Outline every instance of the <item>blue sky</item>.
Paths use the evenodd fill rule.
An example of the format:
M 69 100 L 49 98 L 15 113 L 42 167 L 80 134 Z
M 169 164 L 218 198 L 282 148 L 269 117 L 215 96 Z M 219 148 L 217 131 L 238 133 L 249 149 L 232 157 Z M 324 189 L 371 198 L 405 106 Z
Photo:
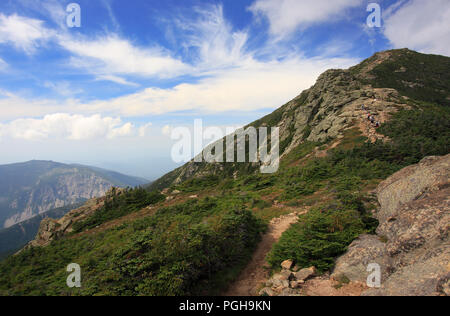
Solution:
M 203 118 L 205 125 L 241 126 L 271 112 L 313 84 L 319 74 L 329 68 L 347 68 L 381 50 L 406 47 L 427 53 L 450 55 L 450 21 L 450 2 L 446 0 L 400 0 L 396 1 L 338 0 L 165 0 L 80 0 L 74 1 L 52 0 L 2 0 L 0 6 L 0 163 L 40 159 L 91 164 L 153 179 L 174 167 L 170 159 L 170 128 L 182 125 L 192 125 L 195 118 Z M 366 23 L 368 3 L 378 2 L 382 10 L 382 28 L 369 28 Z M 66 7 L 73 1 L 81 6 L 81 28 L 68 28 Z

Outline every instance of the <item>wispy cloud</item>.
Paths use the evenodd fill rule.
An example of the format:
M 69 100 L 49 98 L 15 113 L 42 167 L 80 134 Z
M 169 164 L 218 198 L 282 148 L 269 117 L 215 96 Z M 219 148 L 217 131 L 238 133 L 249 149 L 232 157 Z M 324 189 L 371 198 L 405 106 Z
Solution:
M 49 40 L 54 35 L 54 31 L 45 27 L 43 21 L 20 16 L 15 14 L 8 16 L 0 13 L 0 44 L 9 43 L 13 45 L 16 48 L 23 51 L 28 54 L 33 54 L 39 46 Z
M 125 79 L 121 77 L 113 75 L 96 75 L 96 80 L 99 81 L 108 81 L 113 82 L 118 84 L 123 85 L 138 87 L 139 85 L 139 84 L 132 82 L 128 81 Z
M 256 0 L 248 9 L 257 16 L 267 18 L 270 25 L 270 33 L 278 39 L 283 39 L 290 36 L 291 34 L 299 29 L 303 29 L 318 23 L 325 22 L 329 22 L 335 19 L 345 17 L 345 13 L 347 9 L 359 6 L 363 4 L 364 0 L 335 0 L 331 1 L 327 0 Z
M 9 93 L 4 98 L 0 98 L 0 118 L 9 119 L 26 116 L 39 116 L 51 113 L 64 111 L 83 114 L 104 113 L 129 117 L 134 117 L 172 113 L 183 111 L 193 111 L 205 113 L 214 113 L 230 111 L 250 111 L 271 108 L 281 105 L 297 95 L 304 89 L 308 88 L 312 85 L 319 74 L 327 69 L 339 67 L 345 68 L 354 64 L 357 60 L 342 58 L 326 58 L 304 59 L 294 58 L 289 60 L 261 63 L 256 61 L 247 64 L 243 67 L 227 69 L 216 73 L 195 83 L 184 83 L 168 89 L 154 88 L 148 88 L 136 93 L 106 100 L 100 100 L 84 103 L 71 99 L 62 103 L 56 100 L 31 100 Z
M 248 33 L 244 30 L 234 30 L 231 24 L 225 19 L 222 5 L 209 5 L 201 8 L 194 8 L 195 14 L 193 18 L 179 17 L 174 19 L 176 28 L 179 35 L 179 40 L 186 49 L 191 50 L 196 57 L 194 61 L 196 68 L 205 71 L 230 67 L 237 66 L 251 58 L 250 54 L 244 50 L 248 39 Z
M 83 89 L 76 89 L 67 81 L 53 82 L 49 81 L 45 81 L 43 84 L 44 87 L 51 90 L 58 95 L 64 97 L 68 98 L 72 98 L 79 94 L 83 93 Z

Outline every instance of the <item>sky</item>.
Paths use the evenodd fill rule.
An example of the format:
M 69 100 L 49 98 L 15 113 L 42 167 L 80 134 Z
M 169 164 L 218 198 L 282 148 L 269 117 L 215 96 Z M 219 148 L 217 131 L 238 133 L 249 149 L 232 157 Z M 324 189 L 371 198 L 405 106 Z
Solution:
M 202 119 L 205 126 L 242 126 L 271 112 L 311 86 L 322 72 L 331 68 L 347 68 L 382 50 L 405 47 L 422 52 L 450 56 L 450 1 L 446 0 L 228 0 L 75 0 L 1 0 L 0 6 L 0 165 L 36 159 L 93 165 L 153 180 L 174 168 L 176 164 L 170 159 L 173 143 L 170 131 L 179 126 L 192 126 L 195 119 Z M 371 27 L 367 24 L 368 6 L 375 2 L 381 7 L 381 26 Z M 81 24 L 78 28 L 67 23 L 69 3 L 78 3 L 80 10 Z

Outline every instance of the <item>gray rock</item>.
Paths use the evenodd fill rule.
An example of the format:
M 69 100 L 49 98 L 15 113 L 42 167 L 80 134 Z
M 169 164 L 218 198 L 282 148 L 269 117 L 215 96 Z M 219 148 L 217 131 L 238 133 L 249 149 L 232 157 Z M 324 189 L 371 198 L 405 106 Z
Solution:
M 388 274 L 390 263 L 389 257 L 387 255 L 386 245 L 382 242 L 381 242 L 379 237 L 374 235 L 362 235 L 350 245 L 348 251 L 336 261 L 336 265 L 330 278 L 337 279 L 344 274 L 350 281 L 366 283 L 367 278 L 369 274 L 367 270 L 368 265 L 372 263 L 378 263 L 382 269 L 382 280 L 385 280 Z
M 315 267 L 311 267 L 309 268 L 303 269 L 298 272 L 294 273 L 294 276 L 297 281 L 305 281 L 314 276 L 315 276 L 317 271 Z
M 450 155 L 442 157 L 427 157 L 418 164 L 408 167 L 391 176 L 378 187 L 378 197 L 381 207 L 376 214 L 380 221 L 380 225 L 377 231 L 380 237 L 364 235 L 355 240 L 344 255 L 338 259 L 333 277 L 344 275 L 352 281 L 364 281 L 368 274 L 365 269 L 369 263 L 378 263 L 382 270 L 382 283 L 380 289 L 370 289 L 364 292 L 364 296 L 436 296 L 449 294 L 450 258 L 450 242 L 449 238 L 450 226 Z M 379 240 L 383 239 L 384 243 Z

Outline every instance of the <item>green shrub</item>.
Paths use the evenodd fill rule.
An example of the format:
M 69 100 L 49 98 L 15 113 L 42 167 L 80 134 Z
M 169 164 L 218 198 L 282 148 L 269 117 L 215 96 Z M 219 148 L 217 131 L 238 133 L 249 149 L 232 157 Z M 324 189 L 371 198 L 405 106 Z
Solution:
M 268 256 L 268 261 L 274 269 L 278 268 L 283 261 L 292 258 L 299 267 L 304 268 L 314 266 L 321 272 L 327 271 L 333 267 L 335 258 L 345 252 L 349 244 L 361 234 L 366 232 L 365 225 L 361 219 L 360 215 L 357 211 L 331 207 L 322 209 L 314 209 L 307 214 L 300 217 L 299 222 L 291 226 L 289 230 L 285 232 Z
M 111 220 L 116 219 L 140 210 L 145 207 L 152 205 L 165 200 L 165 196 L 158 192 L 149 192 L 142 188 L 138 188 L 134 189 L 129 189 L 120 195 L 116 196 L 109 200 L 106 200 L 104 206 L 102 207 L 86 220 L 74 223 L 73 228 L 75 233 L 90 229 L 102 224 Z
M 184 204 L 161 209 L 153 215 L 95 235 L 83 235 L 75 239 L 68 238 L 57 241 L 44 248 L 33 248 L 0 263 L 0 295 L 216 295 L 238 274 L 251 256 L 265 226 L 238 202 L 207 198 L 209 199 L 190 201 Z M 65 269 L 70 262 L 77 262 L 82 268 L 82 289 L 68 289 L 65 281 L 68 275 Z

